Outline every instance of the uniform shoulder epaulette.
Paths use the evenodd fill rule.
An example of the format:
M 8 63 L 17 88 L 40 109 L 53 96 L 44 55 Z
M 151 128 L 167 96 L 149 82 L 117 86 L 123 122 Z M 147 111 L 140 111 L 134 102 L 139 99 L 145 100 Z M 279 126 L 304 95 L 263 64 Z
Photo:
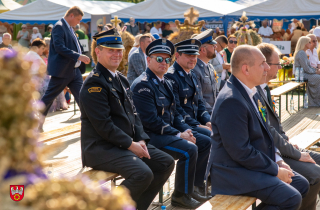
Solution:
M 94 77 L 100 77 L 101 73 L 100 71 L 95 68 L 92 70 L 93 75 L 92 73 L 93 78 Z
M 167 72 L 167 73 L 174 74 L 175 70 L 175 68 L 169 68 Z

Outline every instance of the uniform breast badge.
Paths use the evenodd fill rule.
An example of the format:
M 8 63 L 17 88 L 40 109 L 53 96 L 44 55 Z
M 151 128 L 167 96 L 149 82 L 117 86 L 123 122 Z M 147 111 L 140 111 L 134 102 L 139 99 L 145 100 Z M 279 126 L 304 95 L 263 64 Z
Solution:
M 186 97 L 184 100 L 184 104 L 187 104 L 187 94 Z
M 164 108 L 164 104 L 162 104 L 163 108 L 162 110 L 162 114 L 163 116 L 165 111 Z
M 88 89 L 89 93 L 96 92 L 101 92 L 102 88 L 100 87 L 92 87 Z

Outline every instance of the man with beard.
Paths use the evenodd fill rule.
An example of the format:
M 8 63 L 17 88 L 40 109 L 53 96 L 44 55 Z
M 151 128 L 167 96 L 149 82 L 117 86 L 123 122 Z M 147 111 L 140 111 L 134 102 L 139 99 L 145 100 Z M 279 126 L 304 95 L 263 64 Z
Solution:
M 217 42 L 213 40 L 213 29 L 209 29 L 194 37 L 194 39 L 198 39 L 202 44 L 199 50 L 199 54 L 196 65 L 193 70 L 197 77 L 199 88 L 203 98 L 203 101 L 208 112 L 211 116 L 212 109 L 219 91 L 218 85 L 217 74 L 215 71 L 213 66 L 208 62 L 212 59 L 216 57 L 215 50 Z

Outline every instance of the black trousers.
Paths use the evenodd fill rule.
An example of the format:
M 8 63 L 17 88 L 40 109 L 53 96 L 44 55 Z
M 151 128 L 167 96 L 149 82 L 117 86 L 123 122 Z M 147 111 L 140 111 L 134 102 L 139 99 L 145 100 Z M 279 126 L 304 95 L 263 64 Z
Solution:
M 41 99 L 45 105 L 45 110 L 43 111 L 43 115 L 46 116 L 55 98 L 63 91 L 65 87 L 69 87 L 70 90 L 75 98 L 76 101 L 79 106 L 79 98 L 80 90 L 82 86 L 83 82 L 82 76 L 79 68 L 77 68 L 73 70 L 74 72 L 74 76 L 69 78 L 65 78 L 51 77 L 50 82 L 49 80 L 48 88 L 45 93 L 45 94 Z
M 147 210 L 149 206 L 166 181 L 167 181 L 173 170 L 175 165 L 174 160 L 171 156 L 149 144 L 147 147 L 150 155 L 151 159 L 143 158 L 141 159 L 132 153 L 132 155 L 120 157 L 119 158 L 107 163 L 92 167 L 93 169 L 116 173 L 120 174 L 125 180 L 120 184 L 129 189 L 132 199 L 136 202 L 138 210 Z
M 183 139 L 178 140 L 171 143 L 160 149 L 169 154 L 175 159 L 179 159 L 177 163 L 176 169 L 175 186 L 175 190 L 185 194 L 189 194 L 193 192 L 194 186 L 200 187 L 204 187 L 204 183 L 206 170 L 211 146 L 211 139 L 207 136 L 197 132 L 193 131 L 193 134 L 196 139 L 196 144 Z
M 317 200 L 317 194 L 319 193 L 320 189 L 320 154 L 316 152 L 310 151 L 311 150 L 300 149 L 302 153 L 303 152 L 309 152 L 310 156 L 315 160 L 316 164 L 303 162 L 284 157 L 283 158 L 283 159 L 293 170 L 297 172 L 303 176 L 308 180 L 310 185 L 310 189 L 306 197 L 302 199 L 302 204 L 300 208 L 302 210 L 306 209 L 309 210 L 316 210 Z
M 297 173 L 293 172 L 296 176 L 292 177 L 292 182 L 290 185 L 281 181 L 280 178 L 277 185 L 244 194 L 248 196 L 255 197 L 261 200 L 263 202 L 254 210 L 299 210 L 302 200 L 302 198 L 306 196 L 308 192 L 309 188 L 309 183 L 304 177 Z

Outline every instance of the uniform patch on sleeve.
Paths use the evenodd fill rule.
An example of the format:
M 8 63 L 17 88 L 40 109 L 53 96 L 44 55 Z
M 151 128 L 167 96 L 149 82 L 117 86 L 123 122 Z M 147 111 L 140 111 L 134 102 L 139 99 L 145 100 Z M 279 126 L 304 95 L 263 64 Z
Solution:
M 146 88 L 141 88 L 143 89 L 138 90 L 138 93 L 140 93 L 144 91 L 150 92 L 150 89 Z
M 100 87 L 92 87 L 88 89 L 89 93 L 96 92 L 101 92 L 102 88 Z

